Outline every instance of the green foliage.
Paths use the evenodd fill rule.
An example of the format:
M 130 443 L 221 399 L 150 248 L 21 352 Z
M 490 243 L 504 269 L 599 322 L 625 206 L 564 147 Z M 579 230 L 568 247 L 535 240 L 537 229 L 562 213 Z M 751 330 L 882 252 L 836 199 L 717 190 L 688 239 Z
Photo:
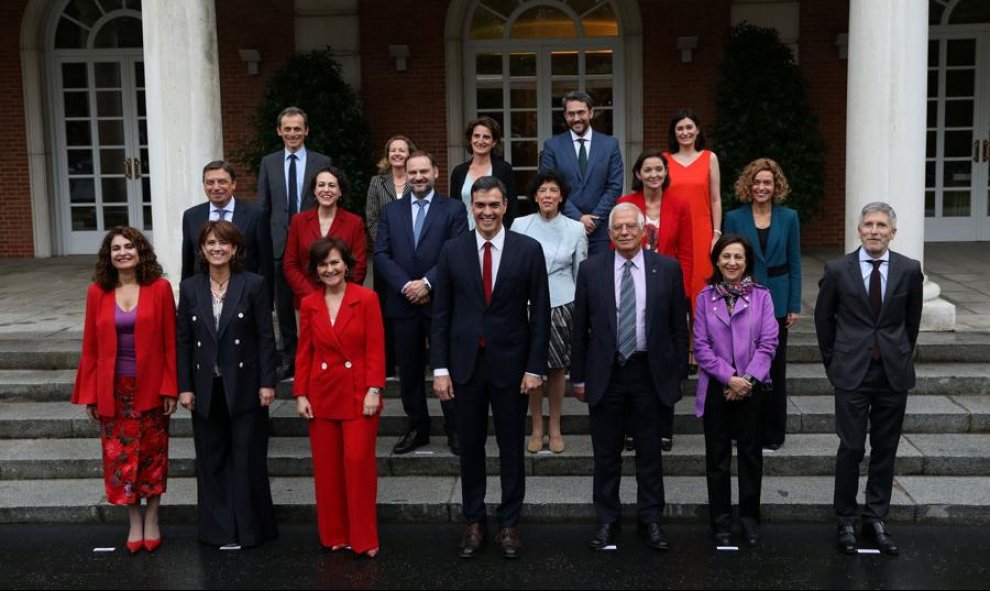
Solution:
M 718 155 L 721 170 L 723 210 L 727 211 L 739 206 L 732 187 L 741 171 L 750 161 L 760 157 L 768 157 L 778 161 L 787 178 L 792 190 L 784 204 L 797 210 L 803 223 L 821 214 L 821 203 L 824 192 L 824 145 L 817 119 L 807 99 L 807 84 L 795 62 L 790 48 L 781 42 L 776 30 L 754 26 L 744 22 L 732 28 L 723 58 L 721 75 L 716 92 L 717 122 L 713 131 L 713 148 Z
M 370 130 L 359 96 L 342 78 L 340 66 L 329 49 L 295 54 L 284 67 L 273 74 L 268 83 L 265 95 L 252 118 L 253 138 L 237 155 L 239 160 L 250 166 L 253 173 L 257 174 L 262 156 L 283 148 L 282 140 L 276 135 L 276 117 L 287 106 L 296 106 L 306 111 L 310 132 L 306 141 L 306 148 L 329 155 L 335 166 L 343 170 L 351 184 L 351 192 L 343 200 L 343 205 L 348 211 L 363 215 L 368 182 L 375 171 L 374 151 Z

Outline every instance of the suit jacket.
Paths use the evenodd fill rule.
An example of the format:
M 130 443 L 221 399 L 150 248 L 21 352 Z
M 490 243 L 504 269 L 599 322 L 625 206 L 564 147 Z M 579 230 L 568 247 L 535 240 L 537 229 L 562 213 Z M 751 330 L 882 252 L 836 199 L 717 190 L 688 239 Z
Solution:
M 518 193 L 515 184 L 515 177 L 512 164 L 493 155 L 492 160 L 492 175 L 500 180 L 506 187 L 507 210 L 503 219 L 503 223 L 506 228 L 510 228 L 513 221 L 518 215 Z M 450 179 L 449 194 L 456 200 L 462 201 L 462 192 L 465 180 L 471 164 L 471 159 L 458 165 L 452 170 Z
M 489 306 L 485 304 L 481 265 L 479 261 L 475 232 L 466 232 L 452 239 L 444 246 L 436 269 L 431 346 L 431 365 L 435 368 L 447 368 L 454 383 L 467 383 L 474 373 L 481 336 L 485 338 L 486 361 L 491 384 L 498 389 L 518 387 L 525 372 L 542 375 L 546 372 L 550 326 L 549 292 L 545 261 L 540 244 L 532 238 L 506 230 L 501 259 Z
M 195 274 L 181 283 L 176 339 L 178 388 L 181 392 L 192 391 L 198 399 L 193 411 L 206 419 L 209 414 L 215 367 L 219 368 L 224 387 L 228 411 L 234 416 L 260 408 L 259 391 L 262 387 L 275 387 L 275 347 L 270 305 L 262 277 L 252 273 L 233 273 L 230 278 L 217 330 L 213 310 L 209 274 Z
M 135 410 L 144 411 L 161 406 L 161 396 L 177 396 L 175 344 L 175 302 L 171 286 L 166 279 L 160 278 L 151 283 L 140 287 L 135 328 L 136 377 Z M 74 404 L 96 404 L 100 416 L 113 417 L 115 413 L 114 385 L 117 351 L 117 335 L 115 319 L 116 300 L 114 290 L 104 291 L 98 284 L 91 284 L 87 294 L 82 351 L 71 399 Z
M 586 401 L 593 407 L 602 399 L 610 382 L 617 352 L 617 305 L 615 293 L 614 253 L 610 251 L 590 257 L 581 264 L 578 275 L 573 322 L 572 355 L 570 373 L 572 383 L 585 383 Z M 662 404 L 671 408 L 680 397 L 680 382 L 687 375 L 688 345 L 687 311 L 681 269 L 676 260 L 644 250 L 646 289 L 646 331 L 647 357 L 654 393 Z
M 258 179 L 258 201 L 268 225 L 274 259 L 281 259 L 284 253 L 290 221 L 288 207 L 288 199 L 285 168 L 285 150 L 281 149 L 263 157 L 260 167 Z M 309 187 L 318 170 L 331 165 L 330 158 L 320 153 L 306 149 L 306 168 L 300 190 L 301 203 L 300 212 L 315 207 L 315 197 L 309 192 Z
M 397 200 L 399 196 L 395 195 L 395 188 L 393 178 L 390 172 L 373 176 L 370 180 L 367 193 L 365 219 L 372 252 L 378 234 L 379 220 L 382 210 L 385 205 Z M 410 193 L 407 187 L 405 194 Z
M 769 288 L 774 302 L 774 315 L 781 318 L 789 313 L 799 313 L 801 308 L 801 261 L 799 219 L 796 211 L 786 207 L 773 205 L 766 252 L 760 248 L 759 236 L 753 218 L 752 207 L 747 205 L 728 212 L 724 219 L 722 229 L 725 233 L 735 233 L 743 235 L 753 247 L 755 261 L 754 262 L 753 280 Z M 779 269 L 787 272 L 777 273 L 772 278 L 768 274 L 768 269 Z
M 301 299 L 314 291 L 322 291 L 321 286 L 308 272 L 310 246 L 321 236 L 317 207 L 297 214 L 292 220 L 283 258 L 283 273 L 287 282 L 294 294 L 294 306 L 299 309 Z M 364 225 L 360 217 L 345 210 L 339 206 L 326 236 L 338 237 L 348 244 L 355 259 L 355 263 L 350 281 L 361 285 L 364 281 L 367 270 L 367 254 Z
M 591 148 L 589 152 L 585 175 L 581 174 L 570 130 L 546 140 L 540 160 L 540 171 L 554 169 L 564 176 L 569 186 L 569 193 L 562 212 L 575 220 L 586 214 L 592 214 L 598 217 L 598 227 L 589 237 L 590 242 L 609 240 L 607 232 L 608 216 L 623 188 L 623 163 L 618 141 L 613 137 L 593 130 Z
M 261 211 L 258 205 L 236 198 L 232 223 L 240 230 L 244 242 L 242 246 L 245 250 L 242 270 L 262 275 L 269 287 L 269 300 L 271 300 L 271 281 L 273 273 L 270 236 Z M 183 230 L 181 279 L 186 279 L 196 274 L 198 262 L 201 258 L 200 249 L 198 244 L 199 234 L 202 228 L 209 220 L 211 204 L 207 201 L 184 211 L 182 226 Z
M 416 197 L 412 196 L 386 204 L 379 221 L 379 232 L 375 243 L 374 263 L 378 273 L 387 284 L 383 305 L 384 315 L 388 318 L 409 318 L 419 314 L 431 315 L 436 294 L 437 282 L 436 267 L 442 248 L 447 241 L 466 232 L 467 228 L 467 214 L 462 202 L 435 193 L 426 215 L 419 243 L 414 245 L 412 204 Z M 431 303 L 416 306 L 410 303 L 400 291 L 408 281 L 426 277 L 434 291 Z
M 923 301 L 923 275 L 918 261 L 890 251 L 886 290 L 879 317 L 874 319 L 860 266 L 860 253 L 858 249 L 849 254 L 826 263 L 815 308 L 815 328 L 821 355 L 829 378 L 835 389 L 854 390 L 859 387 L 868 369 L 875 342 L 879 344 L 881 360 L 890 385 L 894 391 L 906 392 L 915 386 L 915 374 L 912 357 L 919 330 Z
M 370 387 L 385 388 L 384 329 L 379 303 L 375 291 L 348 282 L 336 321 L 331 324 L 323 290 L 316 291 L 303 298 L 300 310 L 300 325 L 293 392 L 295 396 L 307 396 L 316 417 L 347 420 L 362 416 L 364 397 Z
M 693 326 L 695 356 L 700 369 L 696 393 L 695 416 L 703 416 L 709 383 L 713 380 L 725 385 L 732 376 L 749 374 L 761 383 L 769 378 L 771 364 L 777 348 L 779 327 L 774 315 L 774 307 L 770 291 L 766 287 L 756 284 L 748 297 L 738 298 L 730 315 L 725 298 L 718 296 L 710 284 L 698 294 L 695 307 L 696 313 Z

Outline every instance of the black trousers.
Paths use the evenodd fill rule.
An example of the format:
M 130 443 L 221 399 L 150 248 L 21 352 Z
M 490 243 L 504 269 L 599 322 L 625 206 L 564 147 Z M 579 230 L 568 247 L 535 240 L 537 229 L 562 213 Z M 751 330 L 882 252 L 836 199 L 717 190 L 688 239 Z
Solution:
M 278 321 L 279 331 L 282 341 L 282 356 L 281 363 L 294 365 L 297 342 L 297 334 L 294 304 L 294 295 L 284 276 L 282 259 L 274 259 L 274 306 Z
M 779 330 L 778 337 L 778 347 L 770 368 L 770 377 L 773 384 L 772 390 L 761 391 L 761 417 L 762 445 L 782 445 L 785 440 L 787 413 L 787 393 L 786 378 L 788 329 L 786 327 L 786 316 L 777 318 Z
M 710 383 L 706 396 L 703 420 L 706 452 L 706 471 L 711 524 L 713 529 L 727 529 L 731 519 L 731 475 L 732 441 L 736 439 L 737 453 L 740 519 L 759 522 L 763 461 L 760 431 L 760 393 L 757 387 L 752 397 L 739 401 L 726 401 L 723 393 L 724 385 L 714 380 Z
M 196 459 L 199 539 L 205 543 L 217 546 L 235 542 L 245 547 L 258 546 L 266 540 L 278 537 L 267 467 L 268 433 L 268 409 L 264 407 L 231 417 L 228 411 L 222 380 L 218 377 L 214 382 L 208 419 L 192 412 Z
M 859 510 L 857 500 L 860 464 L 865 454 L 865 445 L 868 424 L 871 450 L 862 521 L 867 524 L 885 519 L 889 510 L 894 472 L 894 465 L 906 407 L 907 393 L 893 391 L 886 378 L 881 361 L 872 361 L 860 389 L 853 391 L 835 389 L 835 424 L 840 443 L 836 457 L 834 503 L 835 513 L 840 524 L 853 525 L 858 519 Z
M 661 404 L 654 390 L 645 354 L 640 353 L 632 356 L 623 367 L 616 364 L 613 368 L 611 380 L 602 399 L 589 409 L 594 460 L 593 497 L 596 512 L 601 523 L 614 523 L 621 519 L 621 505 L 619 495 L 622 461 L 622 453 L 627 424 L 634 439 L 637 488 L 637 520 L 642 523 L 659 522 L 665 503 L 662 475 L 659 417 Z
M 394 376 L 397 362 L 396 358 L 395 341 L 394 331 L 392 327 L 392 319 L 388 318 L 384 316 L 384 305 L 382 304 L 383 321 L 385 341 L 385 358 L 386 376 Z M 385 281 L 375 269 L 373 276 L 373 287 L 381 303 L 385 302 L 385 294 L 390 289 Z M 369 259 L 373 258 L 369 252 Z
M 497 509 L 496 516 L 499 527 L 516 527 L 521 514 L 525 493 L 524 439 L 528 397 L 520 393 L 519 382 L 506 389 L 495 388 L 491 384 L 483 348 L 478 354 L 474 373 L 467 383 L 455 383 L 457 426 L 461 449 L 460 466 L 463 511 L 468 523 L 486 521 L 486 446 L 488 425 L 488 410 L 490 405 L 499 452 L 499 469 L 501 484 L 501 503 Z
M 418 315 L 412 318 L 400 318 L 391 320 L 397 348 L 397 355 L 403 408 L 408 418 L 408 429 L 430 433 L 431 420 L 428 409 L 425 382 L 425 372 L 427 365 L 427 345 L 431 330 L 431 322 L 429 318 Z M 445 432 L 450 433 L 456 432 L 455 401 L 442 401 L 441 406 L 445 420 Z

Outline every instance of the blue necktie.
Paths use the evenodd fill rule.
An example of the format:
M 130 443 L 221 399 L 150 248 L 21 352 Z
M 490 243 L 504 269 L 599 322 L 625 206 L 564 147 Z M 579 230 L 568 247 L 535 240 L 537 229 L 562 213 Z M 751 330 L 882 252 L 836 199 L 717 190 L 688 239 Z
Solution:
M 425 219 L 426 206 L 428 202 L 425 198 L 417 198 L 415 203 L 419 208 L 414 223 L 414 245 L 418 246 Z
M 297 157 L 295 154 L 290 154 L 289 159 L 290 163 L 288 173 L 288 211 L 290 220 L 298 211 L 298 194 L 296 161 Z
M 620 286 L 620 293 L 619 312 L 617 332 L 617 341 L 620 365 L 623 365 L 636 351 L 636 296 L 635 287 L 631 272 L 633 265 L 632 261 L 627 260 L 624 264 Z

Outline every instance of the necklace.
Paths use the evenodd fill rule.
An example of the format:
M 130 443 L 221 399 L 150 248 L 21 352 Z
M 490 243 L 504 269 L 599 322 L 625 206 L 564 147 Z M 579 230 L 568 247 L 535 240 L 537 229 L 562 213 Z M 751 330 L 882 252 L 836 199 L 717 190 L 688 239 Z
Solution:
M 214 291 L 218 294 L 222 294 L 225 293 L 225 289 L 230 279 L 230 275 L 228 275 L 223 281 L 219 281 L 215 278 L 211 276 L 211 281 L 216 287 Z

